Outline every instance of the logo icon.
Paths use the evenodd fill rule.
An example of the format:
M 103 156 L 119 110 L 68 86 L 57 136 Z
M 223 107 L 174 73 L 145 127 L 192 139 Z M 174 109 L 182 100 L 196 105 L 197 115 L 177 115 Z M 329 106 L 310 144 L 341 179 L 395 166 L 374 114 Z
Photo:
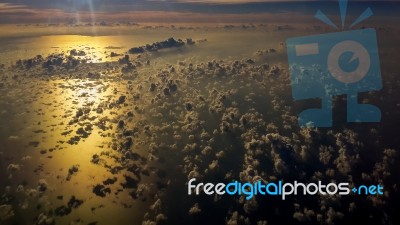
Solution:
M 314 108 L 305 110 L 299 114 L 299 125 L 310 127 L 332 127 L 333 105 L 332 100 L 333 96 L 342 95 L 347 95 L 347 122 L 379 122 L 381 119 L 381 113 L 379 108 L 370 104 L 362 104 L 358 102 L 358 93 L 380 90 L 382 87 L 382 83 L 377 43 L 376 32 L 373 28 L 353 30 L 309 36 L 289 38 L 286 42 L 292 90 L 292 95 L 295 100 L 316 99 L 321 99 L 321 108 Z M 345 20 L 347 5 L 347 0 L 339 0 L 340 11 L 342 22 L 342 30 L 345 26 Z M 364 20 L 372 15 L 371 9 L 367 8 L 350 26 L 350 28 Z M 315 17 L 338 30 L 336 25 L 319 10 L 318 10 Z

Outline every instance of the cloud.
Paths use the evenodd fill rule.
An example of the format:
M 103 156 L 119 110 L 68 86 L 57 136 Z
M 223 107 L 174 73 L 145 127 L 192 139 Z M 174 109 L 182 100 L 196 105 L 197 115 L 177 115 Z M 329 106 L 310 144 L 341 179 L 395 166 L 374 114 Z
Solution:
M 32 9 L 25 5 L 14 4 L 8 3 L 0 3 L 0 13 L 1 15 L 8 14 L 28 13 L 32 12 L 33 9 Z
M 14 214 L 13 207 L 10 205 L 6 205 L 7 204 L 3 205 L 0 205 L 0 221 L 3 221 L 10 218 L 14 216 Z
M 241 14 L 239 15 L 234 13 L 212 14 L 195 12 L 151 11 L 138 11 L 114 12 L 102 12 L 92 13 L 83 11 L 74 13 L 64 11 L 57 9 L 47 9 L 33 10 L 28 8 L 5 13 L 0 13 L 0 23 L 53 23 L 79 23 L 96 22 L 98 23 L 102 21 L 115 22 L 127 21 L 138 22 L 155 22 L 178 23 L 182 22 L 186 23 L 197 22 L 214 23 L 218 24 L 223 23 L 239 23 L 262 22 L 278 22 L 276 21 L 290 22 L 291 18 L 284 14 L 275 15 L 267 13 L 257 14 Z M 309 20 L 311 19 L 307 16 L 298 15 L 298 18 Z
M 5 10 L 16 9 L 25 8 L 26 6 L 27 5 L 23 5 L 8 3 L 0 3 L 0 10 Z
M 192 215 L 197 214 L 201 212 L 201 210 L 198 203 L 195 203 L 195 205 L 189 209 L 189 215 Z
M 57 0 L 53 1 L 25 0 L 17 0 L 12 3 L 0 0 L 0 23 L 48 23 L 73 21 L 78 22 L 99 22 L 110 19 L 120 21 L 127 20 L 134 20 L 148 22 L 247 22 L 252 19 L 256 22 L 263 21 L 258 18 L 265 14 L 279 14 L 296 13 L 310 16 L 316 12 L 316 10 L 321 9 L 328 14 L 337 14 L 336 1 L 325 1 L 316 3 L 313 1 L 306 2 L 298 0 L 285 1 L 263 0 L 252 0 L 248 1 L 244 0 L 140 0 L 136 1 L 122 0 L 111 1 L 105 0 L 75 0 L 65 1 Z M 400 7 L 400 4 L 386 2 L 386 3 L 377 4 L 374 2 L 352 2 L 352 9 L 357 8 L 363 9 L 370 5 L 374 11 L 375 15 L 386 15 L 392 11 L 395 16 Z M 271 18 L 266 17 L 264 22 Z

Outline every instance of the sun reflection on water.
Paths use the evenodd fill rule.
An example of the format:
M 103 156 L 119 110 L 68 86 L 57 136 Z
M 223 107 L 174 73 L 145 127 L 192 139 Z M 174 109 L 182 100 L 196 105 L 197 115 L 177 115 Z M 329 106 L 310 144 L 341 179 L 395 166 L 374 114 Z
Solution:
M 121 55 L 125 52 L 121 46 L 110 46 L 110 43 L 118 43 L 117 37 L 105 36 L 91 36 L 69 35 L 60 35 L 56 36 L 41 36 L 39 42 L 47 46 L 51 46 L 51 50 L 56 53 L 63 53 L 69 56 L 73 50 L 75 58 L 91 63 L 111 62 L 117 60 L 111 56 L 111 52 L 113 52 L 117 55 Z
M 109 224 L 118 223 L 122 224 L 128 221 L 138 221 L 142 220 L 145 202 L 135 203 L 129 191 L 123 191 L 121 184 L 128 172 L 124 171 L 112 174 L 111 169 L 120 166 L 120 162 L 116 161 L 120 153 L 112 150 L 109 144 L 114 140 L 117 127 L 110 126 L 114 121 L 109 120 L 124 112 L 128 109 L 117 108 L 113 110 L 98 111 L 99 108 L 109 108 L 101 102 L 115 102 L 111 96 L 123 94 L 127 83 L 116 83 L 111 86 L 105 81 L 82 79 L 64 80 L 57 79 L 45 81 L 37 81 L 30 97 L 25 97 L 32 100 L 30 105 L 20 104 L 18 110 L 23 112 L 14 123 L 20 124 L 22 128 L 18 133 L 19 137 L 35 146 L 20 147 L 26 150 L 19 152 L 13 152 L 14 157 L 21 158 L 29 154 L 29 160 L 24 162 L 24 173 L 14 175 L 13 179 L 22 180 L 33 185 L 39 180 L 44 180 L 47 184 L 46 200 L 42 199 L 32 199 L 26 206 L 25 216 L 34 216 L 35 211 L 30 209 L 37 201 L 41 201 L 42 207 L 46 209 L 56 208 L 61 205 L 65 205 L 72 195 L 85 201 L 85 207 L 72 211 L 71 216 L 80 218 L 87 221 L 95 215 L 97 219 Z M 116 185 L 109 186 L 111 193 L 102 198 L 93 195 L 92 191 L 94 186 L 101 184 L 111 177 L 117 180 Z M 94 154 L 103 156 L 100 164 L 93 163 Z M 60 217 L 58 223 L 67 224 L 71 221 L 68 217 Z M 100 127 L 100 122 L 103 118 L 107 129 L 103 130 Z M 78 168 L 77 172 L 70 173 L 74 165 Z M 79 141 L 69 142 L 76 137 L 80 137 Z M 87 134 L 82 135 L 79 129 L 84 129 Z M 29 88 L 29 83 L 21 84 Z M 16 144 L 12 149 L 19 149 Z M 105 200 L 110 204 L 104 205 Z M 80 110 L 84 110 L 81 116 Z M 118 218 L 113 218 L 118 214 Z

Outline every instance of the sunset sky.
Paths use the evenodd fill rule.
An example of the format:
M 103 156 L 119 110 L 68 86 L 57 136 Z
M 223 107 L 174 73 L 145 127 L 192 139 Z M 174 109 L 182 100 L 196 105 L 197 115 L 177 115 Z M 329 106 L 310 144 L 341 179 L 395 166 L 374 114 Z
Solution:
M 168 22 L 211 22 L 215 21 L 248 22 L 252 20 L 258 21 L 263 19 L 267 20 L 280 19 L 284 20 L 288 13 L 309 14 L 313 14 L 317 9 L 321 9 L 328 14 L 337 14 L 337 1 L 330 1 L 326 0 L 318 1 L 307 1 L 293 0 L 289 1 L 257 0 L 252 0 L 248 1 L 244 0 L 117 0 L 113 1 L 109 0 L 16 0 L 11 2 L 10 0 L 0 0 L 0 23 L 76 23 L 110 21 L 151 22 L 163 21 Z M 376 15 L 388 15 L 388 13 L 397 14 L 400 12 L 400 5 L 398 0 L 386 1 L 353 1 L 349 2 L 349 13 L 359 14 L 366 7 L 370 5 Z

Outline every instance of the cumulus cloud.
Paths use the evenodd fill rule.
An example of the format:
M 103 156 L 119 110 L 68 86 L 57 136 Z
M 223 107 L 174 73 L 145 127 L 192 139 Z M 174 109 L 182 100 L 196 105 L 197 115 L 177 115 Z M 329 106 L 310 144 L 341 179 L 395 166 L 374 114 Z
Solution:
M 37 219 L 36 225 L 54 225 L 55 223 L 55 222 L 54 218 L 46 216 L 46 215 L 42 213 L 40 214 L 39 215 Z
M 7 170 L 10 172 L 14 172 L 22 170 L 21 169 L 21 165 L 17 164 L 10 164 L 7 166 Z
M 195 203 L 194 206 L 192 206 L 189 210 L 189 215 L 192 215 L 197 214 L 201 212 L 201 208 L 200 210 L 199 205 L 198 203 Z
M 12 206 L 7 204 L 3 204 L 5 205 L 0 205 L 0 221 L 3 221 L 8 219 L 14 216 L 14 211 Z

